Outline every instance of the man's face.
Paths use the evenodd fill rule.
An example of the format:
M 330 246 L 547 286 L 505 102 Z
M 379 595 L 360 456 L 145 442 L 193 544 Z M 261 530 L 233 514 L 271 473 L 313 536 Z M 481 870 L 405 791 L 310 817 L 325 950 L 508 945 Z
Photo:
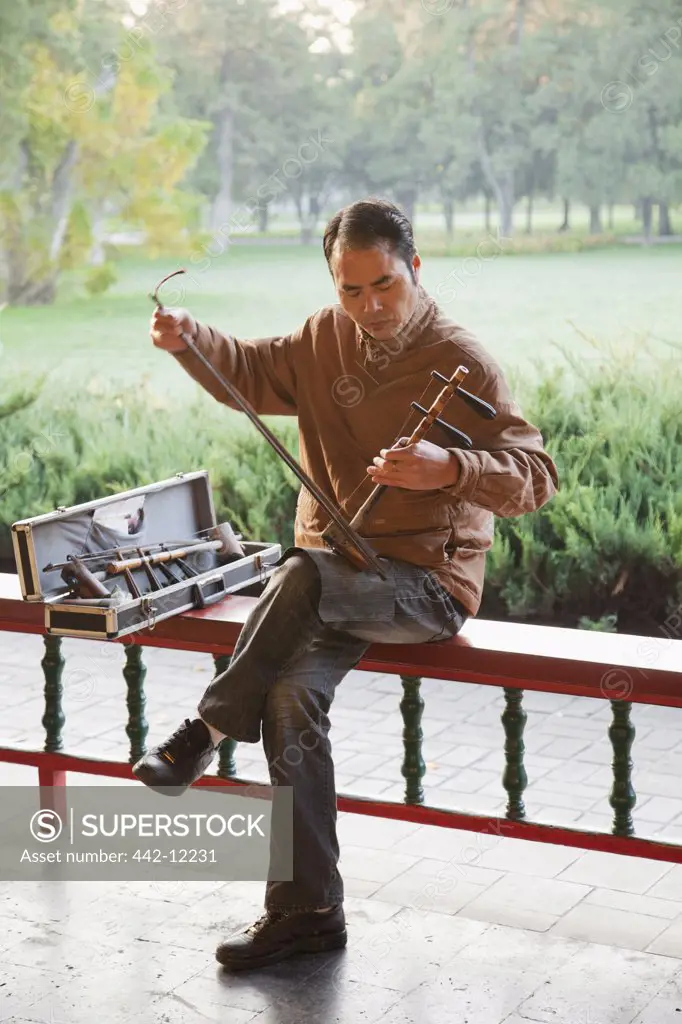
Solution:
M 333 277 L 341 305 L 351 318 L 377 340 L 389 340 L 413 313 L 417 302 L 420 259 L 416 253 L 413 259 L 414 280 L 405 262 L 387 247 L 378 246 L 367 249 L 335 249 L 331 260 Z

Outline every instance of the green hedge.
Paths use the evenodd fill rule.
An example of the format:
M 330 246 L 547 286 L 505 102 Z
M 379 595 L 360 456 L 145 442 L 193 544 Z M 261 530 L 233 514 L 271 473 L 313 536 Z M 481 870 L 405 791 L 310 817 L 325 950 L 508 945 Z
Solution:
M 534 384 L 512 381 L 528 418 L 538 425 L 560 472 L 561 490 L 539 513 L 515 519 L 497 519 L 494 547 L 489 555 L 481 617 L 504 618 L 658 635 L 682 601 L 682 375 L 674 358 L 668 363 L 609 356 L 541 373 Z M 192 406 L 172 407 L 150 393 L 90 395 L 66 403 L 62 396 L 40 394 L 30 387 L 18 387 L 0 405 L 0 557 L 10 556 L 9 525 L 16 520 L 199 468 L 209 470 L 219 518 L 229 518 L 247 537 L 291 543 L 298 481 L 247 420 L 202 394 Z M 289 451 L 297 453 L 296 421 L 279 417 L 269 422 Z
M 0 450 L 4 454 L 0 468 L 0 557 L 7 558 L 11 553 L 10 524 L 16 520 L 52 510 L 60 505 L 73 505 L 199 468 L 209 471 L 218 517 L 230 519 L 245 536 L 293 543 L 293 521 L 299 481 L 245 418 L 206 398 L 179 409 L 162 403 L 152 394 L 138 387 L 133 394 L 79 396 L 78 406 L 60 403 L 56 395 L 50 403 L 45 395 L 26 406 L 23 392 L 4 403 L 15 410 L 5 417 L 0 403 Z M 287 448 L 297 450 L 297 421 L 280 418 L 270 424 Z

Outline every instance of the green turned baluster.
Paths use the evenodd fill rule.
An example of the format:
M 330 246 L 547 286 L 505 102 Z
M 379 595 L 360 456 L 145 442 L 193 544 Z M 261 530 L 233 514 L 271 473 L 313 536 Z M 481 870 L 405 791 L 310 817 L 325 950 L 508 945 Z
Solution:
M 632 703 L 627 701 L 611 700 L 613 719 L 608 731 L 613 751 L 613 784 L 610 795 L 609 802 L 614 811 L 612 831 L 615 835 L 626 836 L 634 835 L 635 830 L 631 813 L 636 803 L 636 795 L 631 781 L 633 764 L 630 755 L 636 732 L 630 718 Z
M 62 698 L 63 690 L 61 679 L 65 661 L 61 652 L 62 641 L 60 636 L 45 635 L 44 639 L 45 653 L 41 661 L 45 680 L 44 696 L 45 700 L 45 710 L 42 720 L 42 724 L 45 729 L 45 752 L 55 753 L 63 751 L 62 730 L 65 722 L 65 718 L 62 707 Z
M 127 686 L 127 698 L 128 720 L 126 727 L 126 732 L 130 742 L 129 763 L 133 764 L 144 754 L 146 747 L 146 739 L 148 732 L 148 725 L 145 715 L 146 697 L 145 699 L 144 684 L 147 669 L 142 660 L 142 646 L 134 643 L 125 643 L 126 661 L 123 671 Z
M 401 773 L 406 780 L 405 803 L 412 804 L 424 803 L 424 795 L 422 780 L 425 774 L 425 764 L 422 757 L 422 745 L 423 733 L 421 727 L 421 722 L 424 705 L 424 701 L 420 694 L 421 678 L 401 675 L 404 695 L 399 703 L 404 725 L 403 731 L 404 757 Z
M 217 772 L 217 776 L 223 778 L 230 778 L 236 776 L 237 772 L 235 754 L 237 742 L 228 737 L 219 744 L 218 751 L 219 759 Z M 230 664 L 231 659 L 231 655 L 214 655 L 215 675 L 219 675 L 226 671 Z
M 522 705 L 523 697 L 523 690 L 515 688 L 504 688 L 505 706 L 501 719 L 505 733 L 505 766 L 502 781 L 508 797 L 506 812 L 506 817 L 515 820 L 522 820 L 526 816 L 523 794 L 527 785 L 527 776 L 524 764 L 524 755 L 525 749 L 523 738 L 527 715 Z

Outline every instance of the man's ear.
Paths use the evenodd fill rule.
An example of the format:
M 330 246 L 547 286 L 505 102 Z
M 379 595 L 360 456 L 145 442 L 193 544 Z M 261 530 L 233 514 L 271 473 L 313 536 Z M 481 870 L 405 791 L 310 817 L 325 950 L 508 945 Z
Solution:
M 420 274 L 421 260 L 418 252 L 415 252 L 412 262 L 412 266 L 415 283 L 418 283 Z

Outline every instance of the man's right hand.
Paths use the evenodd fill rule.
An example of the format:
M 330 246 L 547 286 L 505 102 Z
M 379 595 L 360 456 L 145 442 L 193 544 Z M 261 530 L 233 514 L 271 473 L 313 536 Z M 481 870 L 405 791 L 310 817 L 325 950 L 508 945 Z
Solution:
M 195 339 L 197 326 L 196 322 L 188 310 L 181 308 L 165 308 L 155 310 L 150 323 L 151 328 L 150 335 L 155 346 L 169 352 L 174 353 L 187 350 L 187 346 L 181 337 L 182 332 Z

